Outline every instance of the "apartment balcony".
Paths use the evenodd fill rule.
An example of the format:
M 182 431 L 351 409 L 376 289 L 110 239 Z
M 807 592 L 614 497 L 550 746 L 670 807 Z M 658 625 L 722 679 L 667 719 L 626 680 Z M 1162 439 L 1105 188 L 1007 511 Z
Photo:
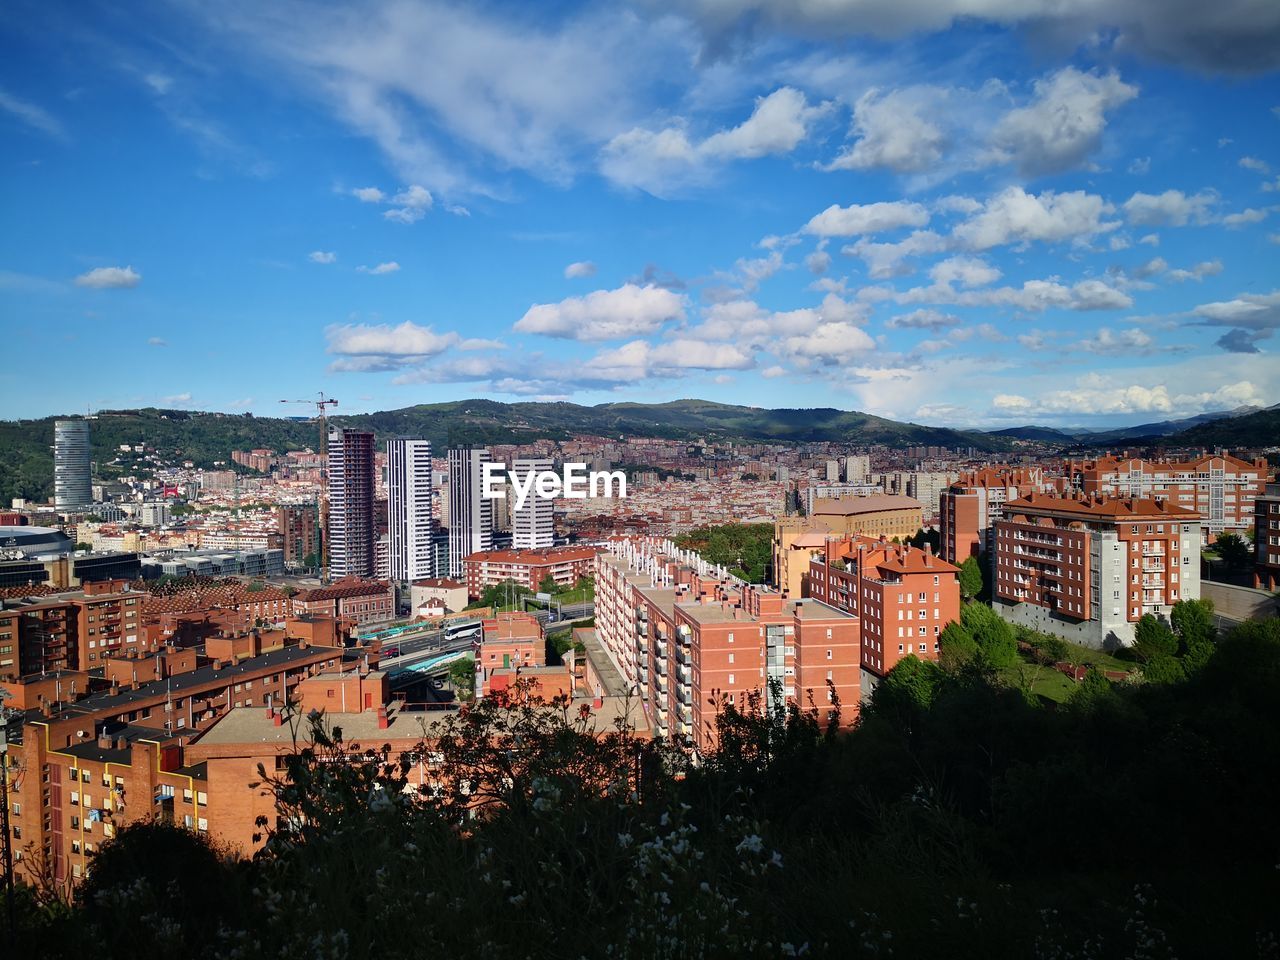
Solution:
M 686 685 L 691 683 L 691 667 L 684 665 L 677 666 L 677 679 L 680 684 Z
M 676 695 L 678 700 L 686 707 L 690 705 L 692 701 L 691 687 L 684 685 L 678 685 L 676 689 Z
M 683 665 L 689 665 L 691 662 L 691 658 L 690 653 L 687 647 L 677 647 L 676 652 L 676 659 L 678 664 Z
M 666 659 L 661 658 L 656 661 L 656 671 L 659 676 L 666 677 L 668 673 L 668 663 Z
M 668 704 L 666 698 L 659 698 L 655 703 L 655 708 L 658 714 L 665 718 L 665 715 L 668 711 Z
M 665 696 L 669 692 L 668 677 L 664 674 L 659 674 L 656 678 L 656 685 L 659 692 Z
M 688 705 L 682 705 L 677 712 L 682 726 L 688 725 L 692 725 L 692 708 Z
M 657 637 L 655 643 L 655 647 L 658 657 L 664 659 L 668 656 L 668 647 L 667 638 L 660 633 Z

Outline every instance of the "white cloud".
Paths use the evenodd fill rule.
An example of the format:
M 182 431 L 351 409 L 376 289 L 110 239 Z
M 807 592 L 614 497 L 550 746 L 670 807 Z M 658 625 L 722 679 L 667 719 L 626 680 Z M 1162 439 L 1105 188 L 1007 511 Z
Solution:
M 1268 163 L 1258 158 L 1250 156 L 1244 156 L 1239 161 L 1239 166 L 1265 175 L 1270 172 L 1270 167 Z
M 921 227 L 929 222 L 929 211 L 919 203 L 903 201 L 884 201 L 863 205 L 855 204 L 845 207 L 833 205 L 810 219 L 803 229 L 807 233 L 822 237 L 844 237 L 881 232 L 904 227 Z
M 758 100 L 750 117 L 737 127 L 710 136 L 701 145 L 700 152 L 708 156 L 729 159 L 751 159 L 768 155 L 789 153 L 807 137 L 810 124 L 826 110 L 825 106 L 810 107 L 803 92 L 790 87 L 783 87 Z
M 401 268 L 398 262 L 392 261 L 380 263 L 373 267 L 362 265 L 356 268 L 358 272 L 374 275 L 383 275 L 398 272 Z
M 1135 158 L 1129 165 L 1127 169 L 1129 173 L 1137 175 L 1145 175 L 1150 171 L 1151 159 L 1148 155 L 1148 157 Z
M 0 89 L 0 108 L 26 125 L 56 139 L 63 140 L 67 139 L 66 131 L 59 121 L 42 108 Z
M 1172 394 L 1169 387 L 1159 383 L 1151 385 L 1128 383 L 1095 373 L 1079 377 L 1072 388 L 1049 390 L 1034 399 L 1021 394 L 998 394 L 993 399 L 992 406 L 998 414 L 1018 416 L 1029 414 L 1109 415 L 1160 414 L 1171 416 L 1187 416 L 1214 410 L 1229 409 L 1246 404 L 1260 404 L 1266 401 L 1252 382 L 1237 380 L 1213 390 Z
M 1255 0 L 1215 5 L 1193 0 L 1170 0 L 1155 4 L 1138 0 L 1117 0 L 1104 4 L 1089 0 L 831 0 L 654 0 L 656 5 L 694 17 L 713 49 L 738 49 L 747 37 L 771 38 L 780 32 L 830 40 L 842 37 L 870 35 L 892 41 L 914 33 L 943 32 L 960 21 L 1024 28 L 1054 39 L 1067 50 L 1081 45 L 1094 48 L 1110 43 L 1120 49 L 1188 67 L 1235 73 L 1263 72 L 1280 64 L 1280 15 L 1269 0 Z
M 824 250 L 818 250 L 808 254 L 805 258 L 805 265 L 813 275 L 821 275 L 830 267 L 831 261 L 831 257 L 829 253 Z
M 310 252 L 309 257 L 310 261 L 321 264 L 331 264 L 337 261 L 337 257 L 336 253 L 327 251 L 317 251 Z
M 99 289 L 121 289 L 137 287 L 143 277 L 130 266 L 122 267 L 102 267 L 93 269 L 74 278 L 77 286 Z
M 1012 163 L 1023 176 L 1037 176 L 1064 171 L 1078 166 L 1097 149 L 1106 121 L 1106 113 L 1126 103 L 1137 95 L 1137 88 L 1125 83 L 1113 72 L 1101 76 L 1068 67 L 1035 83 L 1035 97 L 1029 105 L 1012 110 L 996 125 L 991 148 L 1002 161 Z
M 147 339 L 148 345 L 159 347 L 164 347 L 168 346 L 168 342 L 163 338 L 154 336 Z
M 787 369 L 779 365 L 773 365 L 760 371 L 760 375 L 767 379 L 772 379 L 783 376 L 787 373 Z
M 857 138 L 853 144 L 823 169 L 830 170 L 857 170 L 887 168 L 899 173 L 927 171 L 940 163 L 949 138 L 938 122 L 931 116 L 938 100 L 945 99 L 946 91 L 928 87 L 915 87 L 883 94 L 874 87 L 861 96 L 855 104 L 851 135 Z
M 1231 353 L 1259 353 L 1257 343 L 1272 336 L 1280 326 L 1280 291 L 1273 291 L 1268 294 L 1243 294 L 1229 301 L 1214 302 L 1197 306 L 1191 313 L 1208 325 L 1233 328 L 1217 340 L 1217 345 Z
M 980 258 L 961 256 L 957 256 L 938 262 L 928 272 L 935 283 L 949 285 L 957 281 L 963 286 L 969 288 L 984 286 L 994 282 L 1002 276 L 1001 271 Z
M 1050 243 L 1086 240 L 1097 234 L 1112 231 L 1121 225 L 1117 222 L 1103 220 L 1105 216 L 1114 213 L 1114 207 L 1098 196 L 1080 191 L 1061 193 L 1046 191 L 1038 195 L 1029 194 L 1020 187 L 1013 186 L 985 202 L 982 212 L 955 227 L 954 236 L 971 249 L 983 250 L 1002 245 L 1035 241 Z
M 1158 246 L 1160 241 L 1159 234 L 1147 234 L 1140 238 L 1139 243 L 1152 246 Z
M 741 280 L 742 289 L 747 292 L 754 292 L 762 282 L 775 275 L 784 265 L 782 254 L 779 250 L 773 250 L 765 258 L 741 258 L 735 262 L 735 270 Z
M 397 326 L 353 324 L 329 326 L 326 331 L 328 353 L 349 356 L 408 357 L 418 358 L 434 356 L 460 341 L 456 333 L 437 334 L 430 326 L 424 327 L 407 321 Z
M 1217 194 L 1211 191 L 1205 191 L 1189 196 L 1178 190 L 1171 189 L 1157 195 L 1137 192 L 1124 203 L 1123 208 L 1126 217 L 1131 224 L 1147 226 L 1183 226 L 1190 222 L 1201 224 L 1208 222 L 1211 209 L 1218 200 Z
M 641 286 L 628 283 L 614 290 L 598 290 L 584 296 L 567 298 L 555 304 L 540 304 L 532 306 L 515 325 L 515 329 L 522 332 L 589 341 L 617 339 L 622 337 L 654 333 L 668 322 L 685 318 L 685 297 L 661 287 L 651 285 Z
M 864 238 L 851 245 L 842 248 L 842 252 L 848 255 L 860 257 L 866 263 L 869 276 L 876 279 L 884 279 L 907 272 L 911 269 L 904 261 L 910 257 L 939 253 L 947 249 L 948 243 L 946 239 L 931 230 L 916 230 L 903 240 L 896 243 L 879 243 Z
M 1130 308 L 1134 302 L 1129 295 L 1099 280 L 1084 280 L 1069 286 L 1056 280 L 1027 280 L 1019 287 L 1010 286 L 957 291 L 949 285 L 936 283 L 930 286 L 913 288 L 895 295 L 897 302 L 904 304 L 949 304 L 972 307 L 1006 307 L 1035 314 L 1050 309 L 1065 309 L 1075 311 L 1092 311 Z
M 678 376 L 689 370 L 743 370 L 752 368 L 756 363 L 750 352 L 737 344 L 680 339 L 655 344 L 642 340 L 634 340 L 616 348 L 602 351 L 581 365 L 581 372 L 589 379 L 630 382 L 656 377 Z
M 356 188 L 351 191 L 352 195 L 358 198 L 361 202 L 370 203 L 381 203 L 387 198 L 382 190 L 376 187 L 365 187 L 363 188 Z
M 385 211 L 383 215 L 385 219 L 406 224 L 410 224 L 421 220 L 432 206 L 434 201 L 432 194 L 424 187 L 414 184 L 403 190 L 390 199 L 393 208 Z
M 778 347 L 781 353 L 794 359 L 810 360 L 822 363 L 846 362 L 875 351 L 875 343 L 866 331 L 850 322 L 827 322 L 820 324 L 809 333 L 785 338 Z
M 958 325 L 962 322 L 959 317 L 932 309 L 921 308 L 903 315 L 896 316 L 887 321 L 886 326 L 897 329 L 926 329 L 936 331 L 941 331 Z
M 1189 280 L 1201 280 L 1207 276 L 1214 276 L 1220 274 L 1223 269 L 1223 263 L 1216 259 L 1211 261 L 1204 261 L 1189 269 L 1175 269 L 1169 271 L 1168 277 L 1176 282 L 1183 282 Z
M 1141 329 L 1133 328 L 1113 332 L 1110 328 L 1101 327 L 1093 337 L 1077 342 L 1076 347 L 1087 352 L 1109 355 L 1133 351 L 1148 352 L 1154 344 L 1153 338 Z
M 597 266 L 592 262 L 588 261 L 572 262 L 565 267 L 563 272 L 566 279 L 572 279 L 587 278 L 595 275 L 597 271 Z
M 1269 211 L 1262 209 L 1250 208 L 1240 212 L 1223 216 L 1222 221 L 1225 226 L 1233 229 L 1263 221 L 1268 215 Z
M 193 395 L 189 392 L 165 396 L 160 399 L 162 403 L 170 405 L 181 405 L 190 404 Z
M 807 137 L 811 123 L 826 111 L 826 105 L 809 106 L 803 93 L 791 87 L 783 87 L 757 100 L 750 117 L 738 126 L 714 134 L 697 143 L 689 138 L 687 121 L 679 118 L 671 125 L 657 131 L 636 127 L 612 137 L 600 153 L 600 170 L 607 178 L 621 186 L 640 189 L 662 198 L 687 185 L 704 181 L 717 163 L 788 153 Z

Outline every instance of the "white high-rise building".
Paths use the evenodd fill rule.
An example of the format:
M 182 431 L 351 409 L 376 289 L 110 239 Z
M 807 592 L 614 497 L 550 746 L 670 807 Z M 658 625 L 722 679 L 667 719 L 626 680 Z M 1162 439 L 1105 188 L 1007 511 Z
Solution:
M 55 509 L 60 510 L 74 510 L 86 508 L 92 504 L 91 472 L 89 424 L 87 420 L 59 420 L 55 422 L 54 469 Z
M 553 500 L 539 496 L 532 486 L 522 506 L 512 505 L 513 549 L 544 549 L 554 546 Z M 517 484 L 523 486 L 529 473 L 537 474 L 555 469 L 552 460 L 541 458 L 514 459 L 512 470 Z M 510 490 L 507 496 L 514 496 L 516 491 Z
M 432 514 L 432 466 L 430 441 L 420 438 L 394 438 L 387 443 L 388 530 L 388 554 L 389 574 L 392 579 L 410 583 L 435 576 L 432 544 L 434 531 L 434 520 Z
M 463 578 L 465 571 L 463 561 L 469 554 L 492 549 L 493 535 L 493 501 L 483 498 L 483 465 L 491 460 L 488 449 L 474 447 L 455 447 L 448 450 L 449 480 L 449 576 L 454 579 Z

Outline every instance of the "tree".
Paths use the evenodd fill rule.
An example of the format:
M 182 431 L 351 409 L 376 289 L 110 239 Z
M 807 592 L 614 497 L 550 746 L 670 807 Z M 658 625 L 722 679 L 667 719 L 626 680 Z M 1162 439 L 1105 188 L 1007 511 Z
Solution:
M 475 695 L 475 664 L 470 658 L 463 658 L 452 663 L 448 670 L 448 677 L 456 692 L 459 701 L 471 701 Z
M 989 607 L 980 603 L 968 603 L 962 611 L 962 622 L 972 635 L 980 654 L 981 662 L 992 669 L 998 670 L 1013 666 L 1017 661 L 1017 642 L 1012 627 Z
M 538 588 L 539 592 L 550 594 L 555 594 L 559 592 L 559 585 L 552 574 L 548 573 L 540 582 Z
M 1213 602 L 1207 599 L 1193 600 L 1181 600 L 1174 605 L 1170 613 L 1170 620 L 1177 636 L 1178 652 L 1189 671 L 1193 672 L 1202 668 L 1212 655 L 1215 648 L 1217 629 L 1213 622 Z
M 1135 639 L 1136 651 L 1141 659 L 1148 662 L 1159 657 L 1175 657 L 1178 652 L 1178 639 L 1167 625 L 1152 614 L 1143 614 L 1135 628 Z
M 960 564 L 959 581 L 960 588 L 964 597 L 971 600 L 981 594 L 984 588 L 983 577 L 981 567 L 976 557 L 969 556 Z
M 1253 561 L 1253 553 L 1248 543 L 1237 534 L 1226 533 L 1219 536 L 1215 542 L 1214 546 L 1218 555 L 1231 570 L 1240 570 L 1249 567 Z
M 940 653 L 941 661 L 946 669 L 954 671 L 971 662 L 978 653 L 978 647 L 971 632 L 960 621 L 953 621 L 944 628 L 940 637 Z
M 1163 684 L 1180 682 L 1186 678 L 1186 673 L 1182 663 L 1178 658 L 1166 653 L 1157 653 L 1143 665 L 1142 672 L 1144 678 L 1150 683 Z

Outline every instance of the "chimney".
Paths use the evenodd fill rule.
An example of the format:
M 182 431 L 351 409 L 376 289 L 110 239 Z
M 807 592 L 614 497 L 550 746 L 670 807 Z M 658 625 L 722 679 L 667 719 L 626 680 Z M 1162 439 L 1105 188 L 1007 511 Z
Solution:
M 283 717 L 281 713 L 272 711 L 272 718 L 273 726 L 277 727 L 282 726 L 283 721 Z

